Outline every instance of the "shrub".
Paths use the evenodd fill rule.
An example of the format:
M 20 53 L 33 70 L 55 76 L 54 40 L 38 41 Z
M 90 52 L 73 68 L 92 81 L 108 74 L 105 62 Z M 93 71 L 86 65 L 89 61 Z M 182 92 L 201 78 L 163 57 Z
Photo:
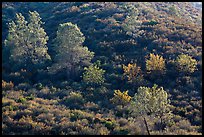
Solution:
M 70 92 L 69 95 L 63 98 L 63 103 L 71 108 L 79 108 L 82 104 L 83 106 L 84 100 L 84 99 L 81 93 L 77 92 Z
M 31 85 L 28 83 L 21 83 L 17 86 L 15 87 L 19 90 L 24 90 L 25 91 L 31 88 Z
M 34 85 L 38 90 L 44 89 L 43 88 L 43 87 L 42 83 L 38 83 Z
M 129 103 L 131 99 L 131 96 L 128 95 L 128 90 L 124 92 L 122 92 L 119 90 L 114 90 L 114 96 L 111 100 L 111 102 L 113 102 L 115 104 L 120 104 L 125 105 Z
M 84 68 L 85 72 L 83 74 L 83 81 L 88 84 L 100 84 L 104 83 L 105 78 L 104 77 L 105 70 L 101 69 L 96 65 L 90 65 L 87 69 L 87 67 Z
M 158 23 L 158 22 L 154 20 L 149 20 L 151 21 L 144 22 L 143 25 L 151 25 L 151 26 L 159 24 Z
M 17 102 L 21 103 L 25 103 L 27 101 L 26 98 L 22 98 L 24 97 L 20 98 L 19 98 Z
M 182 54 L 178 56 L 175 61 L 175 64 L 178 71 L 186 73 L 193 73 L 197 68 L 196 69 L 197 61 L 190 56 L 188 55 Z
M 14 84 L 10 81 L 9 83 L 3 80 L 2 81 L 2 89 L 4 90 L 8 90 L 13 88 L 14 86 Z
M 141 70 L 141 68 L 135 64 L 130 64 L 130 62 L 127 66 L 123 65 L 123 68 L 124 74 L 122 75 L 128 78 L 128 81 L 133 82 L 139 82 L 143 80 L 143 76 Z
M 150 58 L 146 60 L 146 70 L 150 72 L 150 73 L 154 71 L 155 73 L 155 71 L 158 72 L 159 70 L 160 73 L 164 73 L 165 71 L 165 61 L 162 56 L 158 55 L 153 55 L 155 54 L 150 53 Z
M 108 127 L 101 127 L 97 129 L 97 134 L 100 135 L 109 135 L 110 133 L 110 131 L 106 128 Z
M 176 122 L 177 126 L 179 126 L 180 129 L 189 130 L 191 126 L 191 123 L 187 120 L 180 120 L 177 124 Z

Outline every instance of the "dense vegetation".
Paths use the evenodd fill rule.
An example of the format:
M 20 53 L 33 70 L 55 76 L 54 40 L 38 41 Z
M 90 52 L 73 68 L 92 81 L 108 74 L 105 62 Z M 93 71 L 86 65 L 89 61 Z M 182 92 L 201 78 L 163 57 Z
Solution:
M 3 55 L 2 64 L 2 135 L 16 135 L 29 134 L 40 135 L 73 135 L 77 134 L 84 135 L 143 135 L 147 134 L 194 135 L 202 134 L 202 100 L 201 96 L 202 88 L 202 15 L 201 10 L 194 7 L 192 3 L 181 2 L 78 2 L 3 2 L 2 6 L 2 51 Z

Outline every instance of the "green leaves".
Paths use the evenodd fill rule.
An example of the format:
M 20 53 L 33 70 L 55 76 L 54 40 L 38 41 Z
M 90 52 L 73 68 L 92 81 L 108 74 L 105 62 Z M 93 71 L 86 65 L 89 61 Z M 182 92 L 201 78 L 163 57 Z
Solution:
M 50 72 L 55 73 L 60 70 L 65 69 L 66 69 L 68 75 L 66 75 L 70 78 L 73 77 L 77 77 L 76 76 L 75 72 L 76 74 L 82 67 L 87 66 L 88 66 L 92 63 L 90 63 L 94 55 L 94 52 L 89 51 L 87 47 L 82 46 L 83 42 L 84 42 L 85 38 L 83 35 L 83 34 L 77 26 L 77 25 L 71 23 L 71 22 L 67 22 L 69 23 L 60 24 L 58 28 L 57 35 L 55 42 L 54 48 L 56 52 L 56 55 L 54 59 L 55 63 L 53 65 L 50 70 Z
M 41 19 L 39 15 L 36 11 L 32 12 L 29 12 L 29 22 L 26 21 L 24 17 L 21 13 L 17 13 L 16 16 L 16 22 L 12 21 L 13 22 L 9 23 L 9 28 L 8 32 L 9 32 L 7 39 L 5 41 L 5 45 L 9 47 L 11 55 L 10 56 L 11 61 L 13 61 L 22 67 L 26 67 L 26 69 L 37 67 L 39 64 L 43 64 L 46 60 L 50 60 L 51 59 L 48 53 L 47 52 L 48 49 L 46 45 L 47 43 L 48 37 L 46 33 L 42 27 L 41 28 L 42 23 Z
M 70 49 L 76 46 L 81 46 L 85 39 L 85 37 L 84 37 L 82 32 L 80 30 L 77 25 L 71 23 L 71 22 L 67 22 L 69 23 L 60 24 L 58 28 L 57 35 L 56 39 L 60 47 L 64 47 L 63 48 L 61 52 L 61 48 L 56 48 L 57 51 L 61 53 L 62 51 L 62 53 L 66 51 L 65 49 Z
M 83 74 L 83 81 L 88 84 L 100 84 L 104 83 L 104 79 L 105 81 L 104 76 L 105 70 L 101 69 L 96 65 L 90 65 L 87 69 L 87 67 L 84 68 L 85 72 Z
M 139 86 L 138 91 L 132 99 L 130 109 L 132 109 L 134 114 L 138 115 L 142 115 L 153 114 L 157 115 L 165 113 L 168 111 L 168 107 L 170 102 L 168 99 L 168 95 L 166 91 L 164 91 L 163 87 L 157 88 L 159 87 L 155 84 L 152 88 L 146 87 L 140 87 Z

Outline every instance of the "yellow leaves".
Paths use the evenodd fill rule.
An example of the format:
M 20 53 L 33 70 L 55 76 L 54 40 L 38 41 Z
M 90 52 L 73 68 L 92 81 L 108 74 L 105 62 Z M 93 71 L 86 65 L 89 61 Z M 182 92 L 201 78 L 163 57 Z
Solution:
M 177 68 L 180 72 L 188 72 L 193 73 L 196 69 L 197 61 L 190 56 L 184 54 L 180 54 L 182 55 L 179 55 L 176 59 L 175 63 Z
M 114 93 L 114 97 L 110 100 L 115 104 L 120 104 L 124 105 L 130 102 L 131 98 L 132 97 L 128 95 L 128 90 L 123 92 L 122 92 L 119 90 L 115 90 Z
M 163 59 L 163 57 L 157 54 L 155 55 L 151 53 L 150 52 L 150 57 L 147 61 L 146 59 L 146 67 L 147 71 L 151 72 L 154 71 L 161 71 L 159 72 L 163 73 L 165 69 L 165 59 Z
M 127 66 L 123 65 L 124 74 L 122 74 L 128 78 L 128 81 L 132 81 L 138 79 L 138 80 L 142 78 L 141 69 L 142 68 L 138 66 L 134 63 L 135 64 L 130 64 L 130 62 Z
M 7 89 L 5 90 L 13 88 L 14 86 L 13 82 L 10 81 L 8 84 L 6 81 L 2 80 L 2 89 Z

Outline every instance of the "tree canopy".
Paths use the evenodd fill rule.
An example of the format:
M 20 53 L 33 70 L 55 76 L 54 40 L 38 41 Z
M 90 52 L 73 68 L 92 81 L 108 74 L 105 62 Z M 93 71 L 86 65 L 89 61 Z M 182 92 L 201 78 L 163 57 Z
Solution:
M 54 58 L 54 63 L 50 70 L 55 73 L 56 72 L 61 70 L 66 69 L 67 75 L 69 78 L 72 77 L 76 76 L 77 70 L 81 70 L 83 67 L 88 66 L 91 64 L 91 61 L 94 55 L 94 52 L 89 51 L 88 48 L 82 45 L 85 39 L 85 38 L 80 30 L 77 26 L 78 25 L 73 24 L 70 22 L 66 23 L 64 23 L 59 25 L 57 33 L 57 38 L 56 36 L 54 48 L 56 53 L 56 55 Z
M 35 11 L 33 12 L 29 12 L 29 19 L 30 20 L 26 21 L 24 16 L 20 13 L 16 13 L 16 21 L 11 21 L 13 22 L 9 23 L 9 28 L 8 32 L 9 32 L 7 39 L 5 41 L 5 46 L 8 46 L 10 50 L 10 58 L 11 60 L 17 68 L 24 68 L 29 70 L 30 71 L 34 70 L 39 67 L 43 65 L 46 61 L 51 59 L 48 53 L 48 49 L 47 45 L 48 37 L 46 33 L 42 27 L 43 22 L 42 22 L 40 17 L 38 13 Z

